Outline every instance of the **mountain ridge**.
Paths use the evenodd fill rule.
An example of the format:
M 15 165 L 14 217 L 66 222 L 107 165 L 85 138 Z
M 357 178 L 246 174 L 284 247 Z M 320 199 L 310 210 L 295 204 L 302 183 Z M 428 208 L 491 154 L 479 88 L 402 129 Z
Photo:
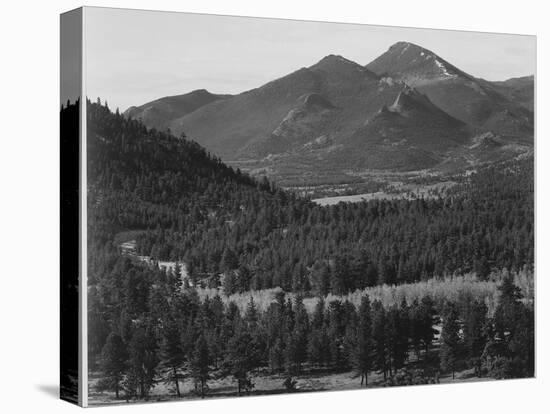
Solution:
M 189 113 L 207 104 L 220 99 L 226 99 L 232 95 L 214 94 L 205 89 L 197 89 L 188 93 L 163 97 L 146 103 L 139 106 L 132 106 L 123 112 L 124 116 L 142 120 L 148 127 L 162 130 L 166 128 L 169 122 L 183 114 Z
M 365 66 L 331 53 L 309 67 L 304 67 L 258 87 L 235 95 L 214 99 L 187 112 L 177 114 L 160 126 L 177 134 L 184 133 L 224 160 L 243 164 L 253 161 L 274 178 L 291 170 L 307 175 L 324 167 L 337 174 L 346 174 L 350 166 L 359 170 L 381 169 L 418 170 L 444 165 L 475 165 L 481 158 L 491 161 L 493 151 L 499 151 L 498 158 L 517 155 L 518 150 L 532 144 L 533 115 L 525 103 L 514 103 L 513 93 L 523 96 L 528 101 L 529 78 L 505 81 L 501 83 L 475 78 L 429 50 L 409 42 L 397 42 L 384 53 Z M 476 138 L 490 132 L 501 145 L 474 146 Z M 481 154 L 481 146 L 487 153 Z

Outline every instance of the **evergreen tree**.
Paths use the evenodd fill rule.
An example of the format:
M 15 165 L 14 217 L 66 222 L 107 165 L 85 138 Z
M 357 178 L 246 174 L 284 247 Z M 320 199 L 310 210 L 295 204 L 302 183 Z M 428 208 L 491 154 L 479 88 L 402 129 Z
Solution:
M 372 321 L 371 316 L 371 308 L 370 301 L 368 296 L 363 296 L 361 302 L 358 314 L 359 321 L 358 322 L 357 339 L 355 352 L 352 355 L 353 359 L 352 364 L 354 368 L 361 376 L 361 387 L 364 382 L 366 387 L 368 384 L 368 375 L 372 367 L 373 359 Z
M 509 378 L 530 377 L 534 376 L 534 311 L 523 303 L 521 291 L 514 283 L 513 276 L 509 275 L 503 279 L 499 289 L 501 293 L 494 317 L 494 326 L 495 336 L 491 355 L 495 360 L 490 369 L 490 375 L 499 378 Z
M 325 301 L 321 296 L 317 301 L 311 321 L 308 343 L 308 358 L 310 362 L 320 365 L 324 365 L 328 363 L 330 359 L 330 354 L 329 339 L 327 333 L 325 322 Z
M 238 267 L 238 262 L 239 264 L 238 258 L 235 253 L 231 248 L 226 248 L 223 253 L 221 261 L 221 270 L 224 272 L 229 272 L 237 269 Z
M 307 357 L 308 338 L 309 326 L 309 320 L 307 312 L 304 305 L 302 296 L 298 295 L 295 299 L 294 306 L 294 326 L 291 332 L 289 332 L 286 349 L 287 349 L 287 363 L 288 371 L 292 373 L 293 372 L 300 373 L 302 364 L 306 361 Z
M 389 371 L 395 373 L 404 366 L 408 350 L 408 329 L 407 320 L 404 319 L 404 313 L 395 305 L 390 307 L 387 313 L 387 320 L 388 324 L 387 328 L 388 332 L 388 344 L 390 359 Z
M 238 394 L 240 395 L 242 390 L 249 392 L 254 386 L 249 377 L 250 372 L 260 364 L 258 349 L 257 345 L 252 336 L 245 330 L 243 330 L 232 337 L 228 345 L 227 354 L 224 363 L 226 371 L 236 379 L 238 384 Z
M 387 321 L 385 309 L 380 301 L 377 300 L 373 302 L 372 311 L 372 338 L 374 354 L 373 367 L 384 374 L 384 380 L 387 380 L 388 368 L 389 368 L 388 363 L 389 358 Z
M 419 314 L 420 319 L 419 324 L 420 334 L 421 340 L 424 346 L 425 356 L 425 360 L 428 360 L 431 346 L 437 332 L 437 330 L 433 327 L 438 324 L 439 320 L 433 299 L 429 296 L 424 296 L 421 301 L 420 305 Z
M 460 329 L 459 316 L 457 308 L 453 303 L 447 302 L 443 310 L 440 354 L 441 368 L 445 371 L 451 371 L 453 380 L 455 377 L 455 368 L 460 355 L 461 338 L 459 333 Z
M 464 349 L 471 365 L 473 365 L 478 376 L 481 376 L 481 357 L 487 343 L 486 331 L 487 319 L 487 307 L 483 302 L 475 301 L 469 301 L 466 306 L 463 317 L 464 321 L 463 333 L 464 339 Z
M 203 399 L 207 388 L 207 380 L 209 379 L 210 365 L 210 360 L 209 347 L 204 335 L 200 335 L 195 344 L 195 349 L 190 360 L 191 375 L 195 381 L 195 388 Z
M 129 346 L 129 361 L 127 375 L 126 387 L 127 393 L 130 397 L 137 396 L 142 399 L 148 398 L 150 390 L 154 384 L 155 376 L 157 372 L 156 369 L 158 364 L 156 339 L 151 328 L 140 327 L 136 329 L 132 336 Z
M 100 388 L 107 389 L 115 392 L 115 396 L 118 400 L 121 383 L 126 367 L 127 353 L 125 344 L 120 336 L 112 332 L 108 336 L 105 344 L 102 349 L 101 356 L 101 367 L 104 377 L 102 382 L 101 380 Z
M 420 351 L 422 339 L 422 326 L 423 324 L 422 319 L 421 308 L 419 303 L 416 298 L 409 307 L 408 317 L 409 323 L 409 337 L 411 341 L 411 346 L 415 353 L 417 358 L 420 358 Z
M 179 384 L 179 380 L 181 376 L 179 370 L 185 359 L 185 356 L 181 339 L 181 334 L 177 322 L 171 318 L 167 318 L 162 330 L 160 351 L 161 361 L 161 365 L 169 370 L 170 373 L 167 379 L 168 382 L 172 382 L 175 386 L 177 397 L 181 396 Z

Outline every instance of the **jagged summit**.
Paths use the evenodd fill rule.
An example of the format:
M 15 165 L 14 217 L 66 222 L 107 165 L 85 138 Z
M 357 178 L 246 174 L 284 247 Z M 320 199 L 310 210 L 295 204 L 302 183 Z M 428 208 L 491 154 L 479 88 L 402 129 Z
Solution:
M 394 112 L 402 112 L 416 109 L 420 106 L 430 110 L 439 110 L 426 96 L 427 95 L 422 94 L 415 89 L 405 85 L 403 89 L 399 93 L 396 98 L 394 102 L 388 109 Z

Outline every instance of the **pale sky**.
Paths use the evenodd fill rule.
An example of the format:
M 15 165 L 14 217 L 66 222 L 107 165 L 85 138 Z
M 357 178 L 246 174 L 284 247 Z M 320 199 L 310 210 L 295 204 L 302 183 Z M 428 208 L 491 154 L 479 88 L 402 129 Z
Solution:
M 239 93 L 259 86 L 303 67 L 311 66 L 328 54 L 339 54 L 364 66 L 399 41 L 411 42 L 430 50 L 469 74 L 489 80 L 504 80 L 508 78 L 535 74 L 536 41 L 534 36 L 436 30 L 364 25 L 221 16 L 87 7 L 85 13 L 86 84 L 88 97 L 95 101 L 98 96 L 107 101 L 112 109 L 118 107 L 123 110 L 132 105 L 139 105 L 164 96 L 182 94 L 197 89 L 206 89 L 213 93 Z

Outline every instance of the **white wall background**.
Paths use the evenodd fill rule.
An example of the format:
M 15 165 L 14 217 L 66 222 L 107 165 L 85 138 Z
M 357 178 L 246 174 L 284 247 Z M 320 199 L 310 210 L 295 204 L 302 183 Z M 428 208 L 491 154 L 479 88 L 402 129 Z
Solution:
M 55 2 L 12 0 L 3 4 L 0 20 L 0 120 L 0 259 L 0 410 L 7 413 L 24 412 L 57 413 L 69 412 L 77 409 L 57 399 L 58 363 L 58 197 L 59 159 L 58 136 L 59 82 L 59 13 L 83 5 L 79 1 L 59 0 Z M 550 41 L 548 18 L 543 1 L 525 0 L 512 2 L 487 0 L 432 1 L 428 0 L 357 1 L 341 0 L 328 2 L 299 0 L 256 1 L 252 0 L 188 0 L 184 2 L 172 0 L 138 0 L 98 1 L 91 5 L 302 19 L 533 34 L 538 35 L 538 73 L 537 206 L 538 340 L 537 379 L 472 384 L 416 387 L 218 400 L 102 408 L 97 411 L 176 413 L 183 410 L 187 413 L 209 412 L 278 414 L 295 412 L 324 413 L 342 412 L 459 413 L 473 412 L 526 413 L 542 412 L 548 400 L 550 351 L 548 321 L 550 297 L 547 252 L 549 226 L 547 181 L 550 177 L 550 141 L 547 118 Z

